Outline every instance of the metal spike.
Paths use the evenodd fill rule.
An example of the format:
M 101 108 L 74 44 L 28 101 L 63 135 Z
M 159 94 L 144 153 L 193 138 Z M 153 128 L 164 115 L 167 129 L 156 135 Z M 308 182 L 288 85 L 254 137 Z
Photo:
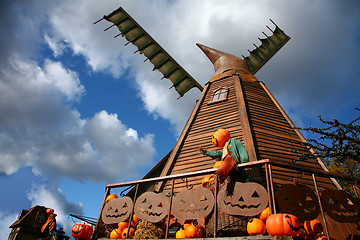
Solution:
M 273 33 L 274 33 L 273 30 L 266 25 L 267 28 Z
M 149 58 L 147 58 L 142 62 L 146 62 Z
M 164 75 L 161 79 L 162 80 L 166 78 Z
M 173 84 L 170 88 L 169 86 L 169 89 L 173 88 L 174 86 Z
M 94 22 L 93 24 L 96 24 L 101 21 L 104 20 L 104 17 Z
M 254 43 L 252 44 L 257 48 L 258 48 Z
M 248 48 L 248 52 L 251 53 L 251 52 Z
M 130 41 L 127 42 L 123 45 L 126 46 L 130 43 L 132 42 Z
M 243 59 L 245 59 L 244 55 L 242 55 Z
M 115 24 L 112 25 L 104 30 L 105 31 L 106 31 L 115 26 Z
M 262 31 L 262 32 L 268 39 L 268 35 Z
M 183 96 L 180 96 L 176 99 L 178 100 Z
M 115 36 L 113 37 L 116 38 L 122 34 L 120 33 Z
M 276 27 L 277 25 L 272 19 L 269 19 Z

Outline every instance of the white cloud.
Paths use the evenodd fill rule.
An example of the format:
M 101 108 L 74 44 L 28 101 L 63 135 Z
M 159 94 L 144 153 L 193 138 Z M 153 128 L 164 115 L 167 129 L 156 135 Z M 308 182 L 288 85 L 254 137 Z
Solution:
M 8 239 L 9 235 L 11 231 L 11 228 L 8 227 L 13 223 L 14 223 L 17 218 L 19 213 L 11 213 L 0 211 L 0 223 L 1 221 L 0 228 L 0 239 Z

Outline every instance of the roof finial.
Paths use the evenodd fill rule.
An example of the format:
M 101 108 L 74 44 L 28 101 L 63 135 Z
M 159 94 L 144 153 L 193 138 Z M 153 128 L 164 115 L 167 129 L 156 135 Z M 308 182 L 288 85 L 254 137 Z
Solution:
M 227 53 L 205 46 L 201 44 L 197 43 L 196 45 L 201 49 L 214 65 L 215 72 L 214 76 L 216 76 L 228 70 L 239 70 L 247 72 L 250 72 L 247 63 L 243 60 L 242 59 Z

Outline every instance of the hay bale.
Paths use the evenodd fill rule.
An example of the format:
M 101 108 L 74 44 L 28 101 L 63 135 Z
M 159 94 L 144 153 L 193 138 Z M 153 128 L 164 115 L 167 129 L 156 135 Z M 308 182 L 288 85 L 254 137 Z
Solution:
M 160 239 L 165 237 L 165 227 L 163 223 L 164 222 L 152 223 L 147 221 L 141 220 L 139 220 L 133 239 Z

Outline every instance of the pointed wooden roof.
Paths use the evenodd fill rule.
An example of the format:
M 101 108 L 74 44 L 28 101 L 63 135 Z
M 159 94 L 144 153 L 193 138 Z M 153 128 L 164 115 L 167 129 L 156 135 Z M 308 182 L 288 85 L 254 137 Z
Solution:
M 249 152 L 250 161 L 255 161 L 263 159 L 268 159 L 284 163 L 291 163 L 300 156 L 299 153 L 291 152 L 290 149 L 296 149 L 301 146 L 296 142 L 306 141 L 300 132 L 293 127 L 296 127 L 264 84 L 251 74 L 245 61 L 235 56 L 198 44 L 201 49 L 208 57 L 214 65 L 215 74 L 206 85 L 189 118 L 183 130 L 160 175 L 163 176 L 183 173 L 211 168 L 216 160 L 199 154 L 197 148 L 201 146 L 209 150 L 220 151 L 212 145 L 211 138 L 216 129 L 223 128 L 229 130 L 232 137 L 241 140 Z M 296 171 L 277 167 L 273 167 L 273 180 L 275 184 L 291 183 L 296 180 L 308 184 L 312 183 L 312 176 L 301 176 Z M 213 94 L 219 88 L 228 88 L 228 96 L 226 101 L 214 102 L 209 101 Z M 302 163 L 302 165 L 319 170 L 327 170 L 324 164 L 319 160 Z M 319 179 L 320 188 L 336 188 L 337 183 L 332 181 L 327 178 Z M 158 191 L 162 189 L 166 191 L 170 191 L 170 184 L 160 182 L 154 189 Z M 175 192 L 180 191 L 185 187 L 186 182 L 177 182 L 175 186 Z M 196 185 L 201 183 L 202 176 L 191 180 L 188 184 Z M 264 170 L 259 177 L 265 179 Z

